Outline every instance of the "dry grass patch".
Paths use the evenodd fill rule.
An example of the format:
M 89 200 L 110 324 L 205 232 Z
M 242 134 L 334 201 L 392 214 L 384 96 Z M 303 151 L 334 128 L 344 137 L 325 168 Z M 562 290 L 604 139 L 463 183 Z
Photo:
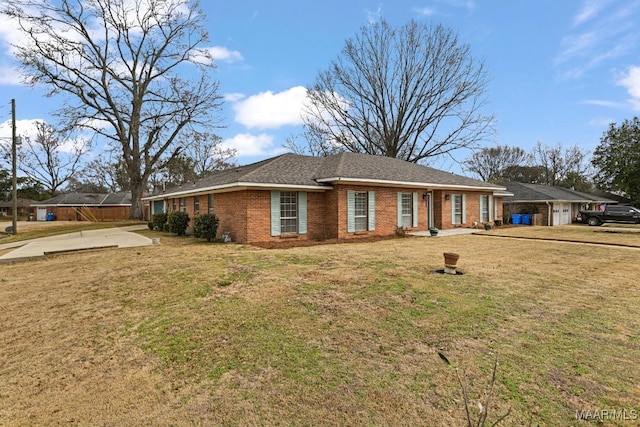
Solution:
M 561 241 L 591 243 L 597 243 L 611 245 L 621 245 L 640 248 L 640 228 L 633 225 L 615 224 L 608 224 L 598 227 L 592 227 L 585 225 L 568 225 L 551 227 L 543 226 L 522 226 L 514 227 L 496 228 L 490 231 L 481 231 L 482 235 L 524 238 L 533 239 L 543 239 Z
M 455 375 L 437 356 L 439 350 L 466 372 L 473 401 L 484 395 L 496 354 L 499 360 L 496 389 L 489 418 L 514 408 L 505 425 L 526 425 L 531 416 L 540 425 L 578 425 L 576 409 L 621 408 L 640 410 L 640 373 L 633 368 L 640 357 L 640 304 L 638 250 L 468 236 L 399 239 L 376 242 L 267 250 L 248 246 L 211 244 L 163 235 L 159 246 L 79 254 L 4 266 L 0 283 L 0 349 L 0 424 L 233 425 L 463 425 L 463 404 Z M 462 276 L 432 274 L 443 265 L 443 251 L 459 252 Z

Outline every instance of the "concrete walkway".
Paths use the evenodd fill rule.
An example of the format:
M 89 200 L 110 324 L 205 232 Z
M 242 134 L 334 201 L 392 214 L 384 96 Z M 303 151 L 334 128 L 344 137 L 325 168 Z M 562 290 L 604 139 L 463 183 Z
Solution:
M 108 228 L 96 230 L 89 230 L 47 237 L 4 244 L 0 244 L 0 250 L 13 249 L 12 251 L 0 257 L 0 263 L 44 257 L 48 255 L 55 255 L 80 251 L 143 246 L 153 245 L 153 240 L 130 231 L 145 229 L 147 225 L 134 225 L 120 228 Z

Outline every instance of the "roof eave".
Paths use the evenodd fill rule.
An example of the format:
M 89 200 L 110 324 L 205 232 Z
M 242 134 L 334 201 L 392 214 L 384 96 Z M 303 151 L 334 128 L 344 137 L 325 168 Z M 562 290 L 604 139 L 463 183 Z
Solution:
M 607 203 L 601 200 L 595 200 L 577 199 L 573 200 L 565 199 L 514 199 L 508 200 L 510 199 L 506 199 L 502 202 L 507 203 L 534 203 L 538 202 L 541 203 L 551 202 L 552 203 L 556 202 L 567 203 Z
M 505 187 L 464 185 L 462 184 L 441 184 L 425 182 L 413 182 L 401 181 L 383 180 L 360 178 L 330 177 L 332 178 L 322 178 L 315 180 L 320 183 L 335 183 L 358 184 L 365 184 L 381 186 L 389 186 L 408 187 L 450 190 L 503 191 L 507 191 Z
M 203 187 L 181 190 L 183 191 L 165 192 L 154 195 L 143 197 L 142 200 L 149 201 L 165 199 L 171 197 L 190 196 L 204 194 L 212 192 L 222 192 L 237 191 L 251 189 L 287 189 L 296 190 L 319 191 L 325 191 L 331 187 L 325 186 L 287 184 L 263 183 L 236 182 L 238 183 L 233 183 L 214 186 Z

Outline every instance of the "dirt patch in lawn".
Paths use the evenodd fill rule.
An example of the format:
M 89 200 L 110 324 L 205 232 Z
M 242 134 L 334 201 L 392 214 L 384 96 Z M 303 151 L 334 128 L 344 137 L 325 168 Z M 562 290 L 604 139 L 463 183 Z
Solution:
M 399 236 L 391 235 L 389 236 L 382 236 L 362 237 L 346 239 L 305 240 L 285 239 L 280 241 L 260 242 L 252 243 L 252 246 L 268 249 L 283 249 L 301 247 L 306 247 L 322 245 L 332 245 L 349 243 L 353 244 L 362 243 L 370 243 L 396 239 L 402 239 L 419 238 L 415 236 Z

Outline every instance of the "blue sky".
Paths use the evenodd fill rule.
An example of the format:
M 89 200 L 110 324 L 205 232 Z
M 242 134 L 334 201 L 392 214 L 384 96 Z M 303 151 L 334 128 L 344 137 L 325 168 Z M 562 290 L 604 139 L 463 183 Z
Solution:
M 484 60 L 491 79 L 488 91 L 489 104 L 486 111 L 495 114 L 497 135 L 485 145 L 505 144 L 529 149 L 539 141 L 545 144 L 577 145 L 592 152 L 610 123 L 632 118 L 640 113 L 640 2 L 621 0 L 484 0 L 397 0 L 390 2 L 363 0 L 310 2 L 285 0 L 245 0 L 241 1 L 203 0 L 202 5 L 207 14 L 211 42 L 218 66 L 215 74 L 226 101 L 222 112 L 225 128 L 218 131 L 226 146 L 238 149 L 238 163 L 243 164 L 282 153 L 285 138 L 300 132 L 300 110 L 304 97 L 304 87 L 312 84 L 318 72 L 325 69 L 338 54 L 347 39 L 355 36 L 362 26 L 381 18 L 399 26 L 412 19 L 443 24 L 458 33 L 461 42 L 469 44 L 475 58 Z M 0 137 L 11 136 L 6 121 L 10 119 L 10 98 L 17 99 L 18 133 L 27 133 L 28 121 L 47 118 L 58 105 L 58 99 L 43 97 L 44 90 L 19 85 L 7 42 L 16 37 L 8 25 L 0 30 L 0 124 Z M 459 167 L 449 160 L 440 160 L 431 165 L 460 173 Z M 461 162 L 469 153 L 459 153 L 456 157 Z

